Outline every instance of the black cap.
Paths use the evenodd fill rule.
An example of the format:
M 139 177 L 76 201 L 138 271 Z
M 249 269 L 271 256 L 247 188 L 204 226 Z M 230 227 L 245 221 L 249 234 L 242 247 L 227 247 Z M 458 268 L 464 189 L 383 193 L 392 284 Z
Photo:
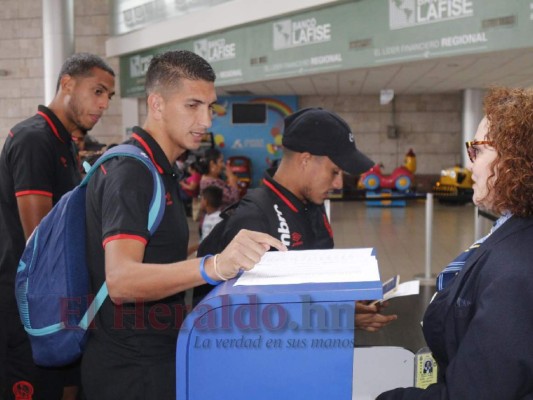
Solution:
M 347 123 L 337 115 L 329 111 L 319 108 L 305 108 L 285 118 L 285 125 L 282 143 L 287 149 L 298 152 L 307 152 L 313 155 L 326 156 L 341 169 L 355 175 L 368 171 L 375 163 L 356 148 L 353 134 Z

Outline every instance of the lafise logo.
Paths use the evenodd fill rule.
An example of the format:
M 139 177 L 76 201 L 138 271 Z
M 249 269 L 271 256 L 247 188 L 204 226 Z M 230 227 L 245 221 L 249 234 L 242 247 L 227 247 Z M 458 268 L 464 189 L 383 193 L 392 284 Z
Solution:
M 389 0 L 389 25 L 391 30 L 404 28 L 419 25 L 439 22 L 473 16 L 473 0 Z
M 331 30 L 331 24 L 327 23 L 319 24 L 316 18 L 307 18 L 309 19 L 297 20 L 287 19 L 273 23 L 273 46 L 274 50 L 278 50 L 312 44 L 331 41 L 332 37 Z
M 225 38 L 217 38 L 219 39 L 211 40 L 203 39 L 194 42 L 194 52 L 199 55 L 205 59 L 209 62 L 214 62 L 223 60 L 227 60 L 236 58 L 236 43 L 231 42 L 227 42 Z

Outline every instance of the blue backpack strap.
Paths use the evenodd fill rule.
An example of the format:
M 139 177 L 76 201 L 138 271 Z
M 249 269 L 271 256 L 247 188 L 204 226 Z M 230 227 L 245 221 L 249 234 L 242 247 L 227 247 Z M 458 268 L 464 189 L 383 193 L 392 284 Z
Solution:
M 165 203 L 164 190 L 164 185 L 157 169 L 147 154 L 141 149 L 133 145 L 123 144 L 114 147 L 103 154 L 94 164 L 87 173 L 80 185 L 85 186 L 98 168 L 105 162 L 112 158 L 119 157 L 130 157 L 142 161 L 148 168 L 153 176 L 154 188 L 149 210 L 148 229 L 152 236 L 164 216 Z
M 154 185 L 153 193 L 150 205 L 147 228 L 152 236 L 156 231 L 163 217 L 165 209 L 166 201 L 164 194 L 164 184 L 160 175 L 157 169 L 147 154 L 141 149 L 135 146 L 127 144 L 123 144 L 114 147 L 103 154 L 93 165 L 89 170 L 80 185 L 85 187 L 97 169 L 105 162 L 112 158 L 119 157 L 129 157 L 134 158 L 144 163 L 148 168 L 152 174 Z M 91 323 L 99 309 L 107 297 L 108 293 L 106 282 L 104 282 L 79 323 L 79 327 L 86 330 Z

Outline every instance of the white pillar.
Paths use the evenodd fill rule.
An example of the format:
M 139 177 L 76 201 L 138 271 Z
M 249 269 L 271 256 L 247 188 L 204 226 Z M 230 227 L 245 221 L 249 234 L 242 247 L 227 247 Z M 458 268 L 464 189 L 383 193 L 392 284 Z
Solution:
M 463 113 L 462 136 L 462 142 L 471 141 L 475 134 L 480 121 L 483 117 L 483 99 L 485 92 L 481 89 L 465 89 L 463 96 Z M 465 147 L 462 143 L 462 165 L 466 166 L 468 160 Z
M 55 96 L 58 75 L 62 65 L 67 58 L 74 53 L 75 48 L 74 41 L 74 11 L 73 0 L 42 0 L 43 42 L 44 80 L 44 104 L 49 104 Z
M 433 224 L 433 193 L 427 193 L 426 202 L 426 220 L 425 218 L 426 226 L 426 241 L 425 248 L 426 246 L 425 269 L 424 277 L 426 280 L 430 280 L 432 275 L 431 274 L 432 248 L 432 242 L 433 234 L 432 236 Z
M 139 125 L 139 98 L 121 98 L 122 118 L 122 129 L 123 139 L 128 138 L 131 134 L 131 128 L 136 125 Z

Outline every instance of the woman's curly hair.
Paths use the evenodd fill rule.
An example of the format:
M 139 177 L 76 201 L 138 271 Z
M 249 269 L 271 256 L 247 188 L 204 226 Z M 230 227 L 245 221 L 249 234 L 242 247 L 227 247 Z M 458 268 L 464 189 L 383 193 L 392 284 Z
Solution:
M 492 210 L 500 214 L 506 210 L 519 217 L 528 217 L 533 215 L 533 90 L 527 89 L 492 88 L 487 95 L 484 102 L 484 108 L 488 123 L 487 139 L 493 142 L 493 146 L 497 153 L 497 157 L 491 167 L 496 179 L 488 183 L 492 201 Z

